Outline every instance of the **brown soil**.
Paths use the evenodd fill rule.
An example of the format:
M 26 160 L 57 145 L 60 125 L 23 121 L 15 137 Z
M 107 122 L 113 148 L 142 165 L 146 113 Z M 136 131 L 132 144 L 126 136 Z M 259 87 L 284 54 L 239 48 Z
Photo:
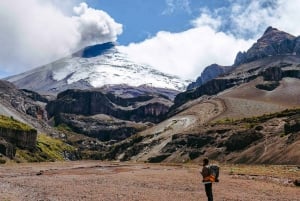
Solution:
M 190 165 L 165 165 L 122 163 L 105 163 L 97 161 L 80 161 L 73 162 L 22 164 L 13 164 L 0 166 L 0 200 L 9 200 L 13 201 L 18 200 L 30 201 L 39 200 L 74 200 L 127 201 L 193 201 L 206 200 L 204 189 L 199 173 L 200 166 Z M 239 174 L 231 175 L 234 169 L 237 173 L 237 168 L 227 167 L 223 167 L 220 178 L 220 182 L 213 185 L 213 189 L 215 201 L 249 201 L 300 201 L 300 191 L 299 187 L 295 187 L 284 177 L 281 182 L 280 178 L 271 179 L 264 179 L 258 176 L 247 176 L 247 174 Z M 299 175 L 299 170 L 295 173 Z
M 272 91 L 266 91 L 258 89 L 255 86 L 258 84 L 263 82 L 262 78 L 258 78 L 254 80 L 223 92 L 218 95 L 218 98 L 223 99 L 226 106 L 226 110 L 223 114 L 219 116 L 219 119 L 226 118 L 230 118 L 237 119 L 247 117 L 259 116 L 265 114 L 277 112 L 290 108 L 298 107 L 300 103 L 300 91 L 299 89 L 300 83 L 299 79 L 291 78 L 285 78 L 279 83 L 281 83 L 279 87 Z

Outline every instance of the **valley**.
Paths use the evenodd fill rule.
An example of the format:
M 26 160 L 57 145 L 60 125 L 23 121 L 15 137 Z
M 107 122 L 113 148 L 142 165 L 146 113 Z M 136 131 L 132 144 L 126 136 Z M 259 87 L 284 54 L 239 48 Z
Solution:
M 1 138 L 2 150 L 1 163 L 18 162 L 43 162 L 69 160 L 88 160 L 93 159 L 107 161 L 158 163 L 199 163 L 205 157 L 223 163 L 295 165 L 300 163 L 300 153 L 298 148 L 300 144 L 300 118 L 299 114 L 300 100 L 300 58 L 298 54 L 298 38 L 275 28 L 269 27 L 261 38 L 246 52 L 238 54 L 234 65 L 230 66 L 211 65 L 206 68 L 198 79 L 190 85 L 186 91 L 177 91 L 187 86 L 186 81 L 155 71 L 150 68 L 135 64 L 119 52 L 115 44 L 102 44 L 89 47 L 60 60 L 27 72 L 0 81 L 1 114 L 7 117 L 7 121 L 19 121 L 29 126 L 38 136 L 31 146 L 24 149 L 15 139 L 14 132 L 24 132 L 11 127 L 8 134 L 3 132 Z M 114 76 L 119 68 L 133 70 L 131 80 L 149 73 L 149 77 L 159 77 L 163 84 L 155 87 L 147 84 L 148 78 L 139 86 L 130 86 L 125 83 L 105 83 L 110 80 L 104 79 L 95 72 L 101 65 L 105 65 L 105 72 Z M 101 83 L 92 87 L 92 82 Z M 28 143 L 24 137 L 21 142 Z M 85 70 L 81 75 L 81 68 Z

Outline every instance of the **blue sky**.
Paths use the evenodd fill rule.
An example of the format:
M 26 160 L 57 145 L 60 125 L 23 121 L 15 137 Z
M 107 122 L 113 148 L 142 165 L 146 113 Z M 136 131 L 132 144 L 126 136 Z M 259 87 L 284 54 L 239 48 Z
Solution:
M 300 5 L 299 0 L 262 0 L 258 1 L 250 0 L 106 0 L 28 0 L 24 1 L 14 0 L 0 0 L 0 78 L 20 73 L 51 62 L 72 53 L 77 50 L 89 45 L 110 42 L 117 42 L 119 50 L 136 62 L 147 64 L 165 73 L 174 74 L 183 78 L 196 79 L 201 73 L 205 67 L 213 63 L 217 63 L 221 65 L 231 65 L 238 51 L 245 51 L 260 37 L 269 25 L 297 36 L 300 34 L 300 27 L 297 19 L 300 19 Z
M 201 8 L 206 7 L 210 9 L 214 9 L 222 7 L 229 3 L 225 0 L 196 0 L 188 1 L 182 0 L 176 1 L 154 0 L 147 1 L 145 0 L 98 0 L 99 1 L 90 0 L 86 2 L 92 7 L 104 10 L 112 16 L 115 20 L 123 25 L 123 34 L 118 37 L 119 44 L 123 45 L 127 45 L 132 42 L 140 42 L 148 38 L 153 36 L 160 31 L 181 32 L 192 27 L 190 23 L 191 20 L 199 16 Z

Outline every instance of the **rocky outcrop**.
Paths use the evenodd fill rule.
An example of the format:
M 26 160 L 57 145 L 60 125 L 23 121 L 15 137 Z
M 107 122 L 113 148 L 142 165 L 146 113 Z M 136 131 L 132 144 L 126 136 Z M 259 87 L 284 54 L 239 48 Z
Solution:
M 232 68 L 233 67 L 227 66 L 221 66 L 217 64 L 213 64 L 211 65 L 206 67 L 201 74 L 201 76 L 197 78 L 197 80 L 189 85 L 188 84 L 187 90 L 191 90 L 200 86 L 217 77 L 225 73 L 229 72 Z
M 28 130 L 19 130 L 7 128 L 0 127 L 0 137 L 4 138 L 7 141 L 13 144 L 18 147 L 28 149 L 32 149 L 36 147 L 37 131 L 34 129 Z
M 257 75 L 251 75 L 251 76 L 243 78 L 238 77 L 234 78 L 227 78 L 229 79 L 224 78 L 214 79 L 199 87 L 193 90 L 188 91 L 181 93 L 177 95 L 174 101 L 174 105 L 172 106 L 171 110 L 177 107 L 178 107 L 188 101 L 191 100 L 198 98 L 204 95 L 215 95 L 220 92 L 240 84 L 251 81 L 257 77 Z
M 158 122 L 162 120 L 164 116 L 167 112 L 172 102 L 166 98 L 154 96 L 143 96 L 132 98 L 125 98 L 117 97 L 112 94 L 105 94 L 100 91 L 85 90 L 67 90 L 67 91 L 60 93 L 55 101 L 49 102 L 46 107 L 49 117 L 55 116 L 61 113 L 76 114 L 90 116 L 88 115 L 104 114 L 112 116 L 119 119 L 140 122 L 150 121 L 151 122 Z
M 280 81 L 282 79 L 283 75 L 282 71 L 280 67 L 273 67 L 266 69 L 263 73 L 262 71 L 262 75 L 264 79 L 264 81 Z
M 30 90 L 24 89 L 22 89 L 22 90 L 26 96 L 30 98 L 35 101 L 44 102 L 42 103 L 47 103 L 50 101 L 48 100 L 54 99 L 54 97 L 46 96 L 44 96 L 36 92 Z
M 38 102 L 47 102 L 48 100 L 42 96 L 34 92 L 25 91 L 19 90 L 11 83 L 3 80 L 0 80 L 0 97 L 1 103 L 13 108 L 19 112 L 23 114 L 29 115 L 36 119 L 47 120 L 47 113 L 44 108 L 43 104 L 39 104 Z
M 257 40 L 257 42 L 246 52 L 239 52 L 236 57 L 234 64 L 236 66 L 263 58 L 272 56 L 281 55 L 300 55 L 300 38 L 296 37 L 272 27 L 268 27 L 261 38 Z
M 237 151 L 245 148 L 254 142 L 263 138 L 264 136 L 260 132 L 253 130 L 247 130 L 249 131 L 239 132 L 234 134 L 230 136 L 226 142 L 225 141 L 225 146 L 227 151 Z
M 85 116 L 81 115 L 67 114 L 61 113 L 55 117 L 55 121 L 59 124 L 65 124 L 70 128 L 77 133 L 81 133 L 87 136 L 91 137 L 96 138 L 102 141 L 119 141 L 125 139 L 138 132 L 146 128 L 145 124 L 121 120 L 104 115 Z
M 2 154 L 11 159 L 15 156 L 16 150 L 16 149 L 12 144 L 8 142 L 3 138 L 0 137 L 0 154 Z

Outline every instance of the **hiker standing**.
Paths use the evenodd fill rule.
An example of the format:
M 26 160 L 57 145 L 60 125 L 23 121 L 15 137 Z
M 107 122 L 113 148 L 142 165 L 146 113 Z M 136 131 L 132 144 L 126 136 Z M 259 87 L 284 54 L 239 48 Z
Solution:
M 208 200 L 209 201 L 213 201 L 212 184 L 210 171 L 209 166 L 209 161 L 206 157 L 203 161 L 203 167 L 201 173 L 201 174 L 203 178 L 203 182 L 205 186 L 205 190 Z

